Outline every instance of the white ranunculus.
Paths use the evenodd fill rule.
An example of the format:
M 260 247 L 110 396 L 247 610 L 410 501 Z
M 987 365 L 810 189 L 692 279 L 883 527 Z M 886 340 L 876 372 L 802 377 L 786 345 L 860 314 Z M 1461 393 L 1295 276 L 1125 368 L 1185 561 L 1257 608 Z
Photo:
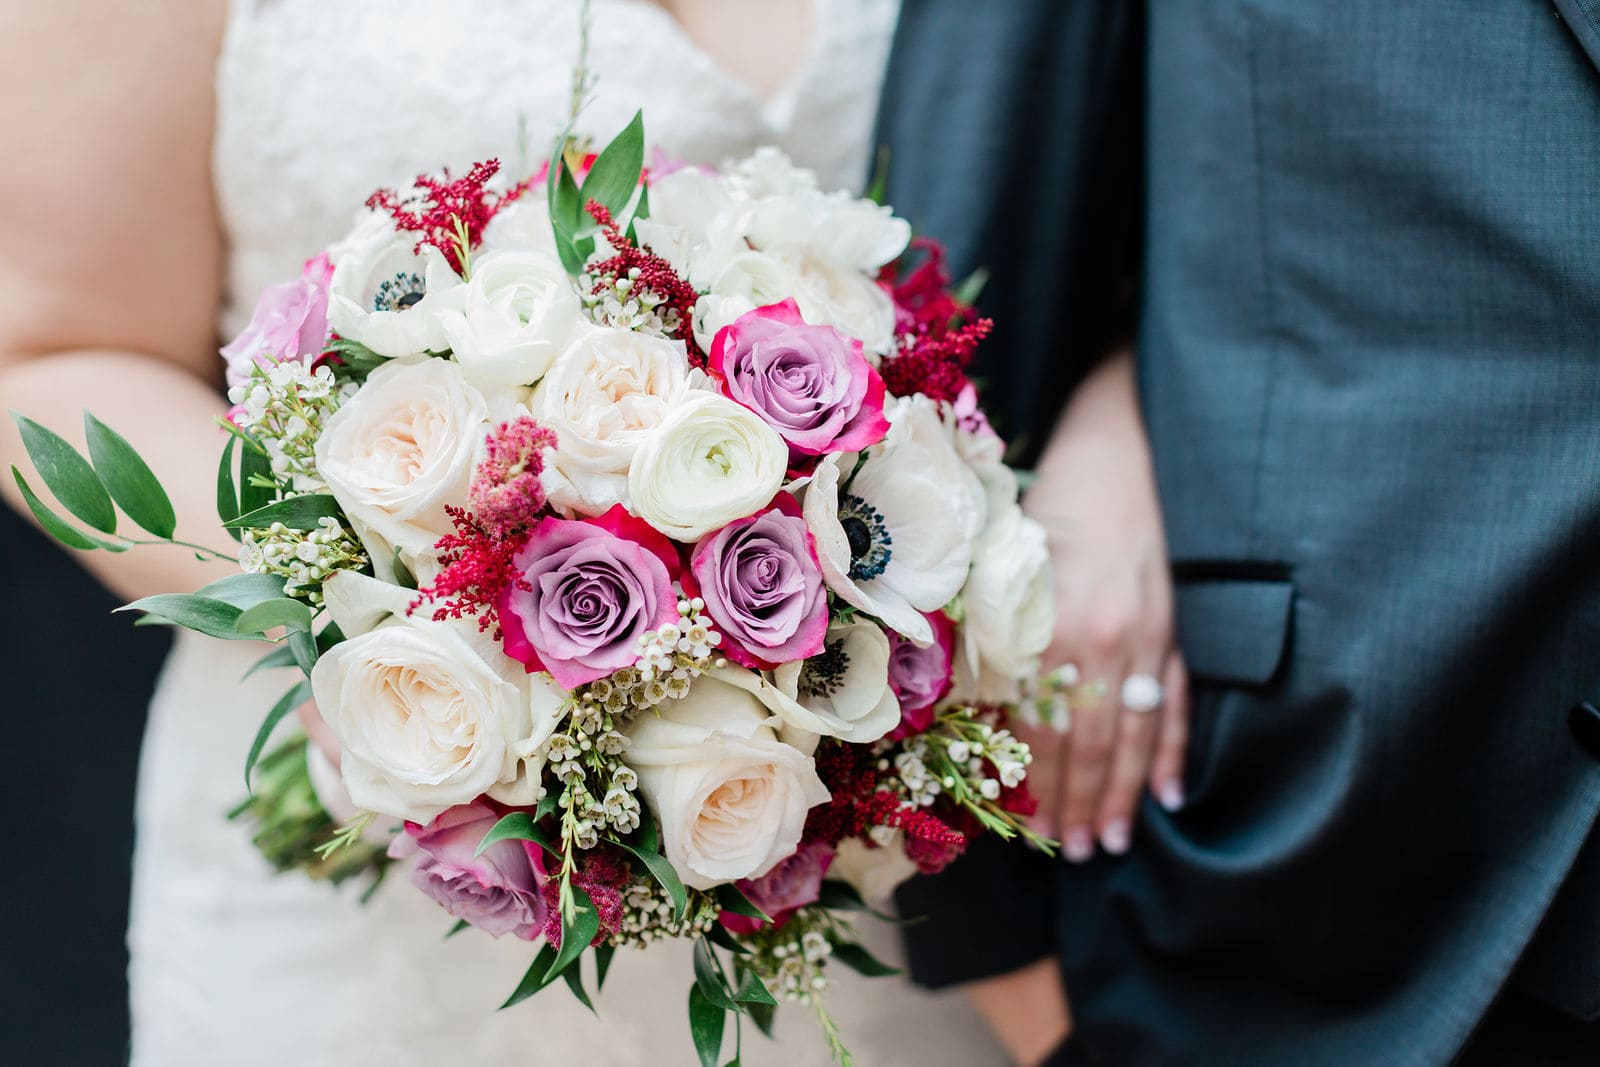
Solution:
M 390 362 L 372 372 L 364 385 L 331 416 L 315 448 L 318 471 L 362 538 L 380 575 L 390 574 L 394 548 L 414 574 L 426 579 L 436 568 L 433 546 L 452 527 L 444 505 L 462 505 L 484 437 L 488 406 L 482 394 L 467 382 L 460 366 L 447 359 L 425 358 Z
M 707 291 L 697 300 L 693 313 L 693 324 L 697 343 L 706 351 L 710 351 L 715 335 L 719 330 L 753 309 L 781 302 L 796 294 L 797 282 L 793 266 L 784 259 L 751 250 L 741 245 L 740 250 L 711 262 L 709 253 L 702 256 L 707 262 L 702 277 L 695 282 Z
M 480 255 L 504 249 L 537 250 L 555 254 L 555 241 L 547 204 L 542 186 L 536 185 L 510 204 L 500 208 L 485 227 L 482 236 Z
M 716 393 L 692 392 L 683 397 L 640 445 L 627 478 L 632 511 L 665 535 L 679 541 L 693 542 L 735 519 L 751 515 L 770 503 L 783 484 L 789 455 L 784 439 L 754 412 Z
M 638 772 L 639 788 L 660 826 L 664 854 L 687 886 L 702 889 L 746 878 L 757 878 L 794 853 L 799 844 L 809 809 L 830 799 L 810 757 L 779 739 L 774 727 L 779 723 L 753 694 L 713 673 L 696 679 L 687 697 L 663 704 L 656 713 L 640 715 L 629 730 L 628 762 Z
M 883 843 L 875 847 L 858 838 L 848 838 L 840 842 L 828 871 L 829 877 L 842 880 L 853 887 L 867 903 L 879 908 L 887 904 L 895 889 L 918 873 L 918 868 L 905 854 L 902 831 L 896 830 L 883 835 Z
M 361 221 L 353 233 L 329 251 L 335 265 L 329 286 L 328 318 L 331 329 L 342 337 L 359 342 L 382 356 L 393 358 L 445 350 L 450 345 L 443 329 L 443 313 L 456 306 L 462 281 L 438 250 L 427 244 L 417 251 L 417 234 L 397 231 L 389 217 L 371 211 Z
M 690 388 L 687 358 L 683 344 L 624 330 L 595 327 L 581 330 L 534 391 L 530 406 L 534 419 L 557 434 L 558 448 L 547 453 L 542 481 L 551 504 L 567 514 L 600 515 L 616 503 L 628 501 L 628 473 L 640 444 Z
M 559 721 L 567 695 L 544 674 L 528 675 L 469 622 L 435 622 L 403 614 L 384 614 L 384 607 L 396 607 L 383 582 L 344 572 L 329 581 L 340 588 L 334 620 L 355 627 L 376 618 L 385 619 L 376 628 L 348 637 L 320 657 L 312 672 L 312 689 L 320 711 L 341 748 L 340 774 L 353 804 L 389 816 L 425 823 L 450 806 L 468 802 L 485 793 L 512 805 L 534 802 L 544 762 L 538 751 Z
M 583 321 L 579 297 L 563 267 L 553 254 L 530 250 L 504 250 L 474 259 L 469 280 L 462 288 L 458 307 L 443 314 L 443 328 L 455 357 L 471 380 L 494 386 L 527 386 L 539 381 Z
M 1055 616 L 1054 589 L 1045 529 L 1023 514 L 1016 501 L 1014 477 L 1002 467 L 1005 476 L 994 476 L 989 482 L 988 522 L 976 541 L 972 570 L 961 595 L 965 614 L 962 631 L 965 663 L 957 662 L 963 691 L 980 700 L 1007 701 L 1017 699 L 1020 681 L 1038 676 L 1041 656 L 1051 640 Z
M 894 344 L 896 321 L 895 307 L 890 296 L 872 277 L 816 254 L 805 254 L 794 260 L 795 280 L 794 297 L 807 323 L 829 325 L 861 341 L 869 353 L 880 356 L 890 351 Z
M 793 729 L 836 738 L 863 745 L 880 739 L 900 724 L 900 704 L 888 682 L 890 644 L 882 629 L 872 622 L 859 621 L 830 626 L 822 652 L 805 660 L 785 663 L 772 672 L 772 686 L 778 691 L 764 700 Z
M 774 146 L 762 146 L 749 156 L 736 162 L 727 170 L 726 181 L 737 194 L 749 199 L 757 200 L 775 197 L 792 197 L 818 192 L 819 182 L 816 173 L 810 169 L 796 166 L 787 154 Z
M 932 401 L 919 397 L 897 399 L 884 408 L 891 427 L 882 443 L 871 448 L 845 490 L 840 473 L 855 469 L 855 455 L 827 455 L 818 465 L 804 493 L 803 513 L 815 538 L 823 574 L 830 588 L 840 597 L 910 639 L 925 644 L 934 640 L 932 628 L 923 614 L 943 607 L 953 599 L 966 581 L 972 558 L 972 535 L 983 525 L 983 491 L 972 471 L 960 459 Z

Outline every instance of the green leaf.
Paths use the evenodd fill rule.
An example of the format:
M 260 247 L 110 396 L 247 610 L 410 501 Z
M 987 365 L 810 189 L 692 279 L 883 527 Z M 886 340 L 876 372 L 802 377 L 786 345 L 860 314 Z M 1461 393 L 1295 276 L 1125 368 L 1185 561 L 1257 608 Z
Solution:
M 249 668 L 243 677 L 247 678 L 261 670 L 274 669 L 292 667 L 296 665 L 296 658 L 293 649 L 286 644 L 274 648 Z
M 474 855 L 479 856 L 490 847 L 499 842 L 506 840 L 520 840 L 536 842 L 554 855 L 556 851 L 546 835 L 534 825 L 534 820 L 525 812 L 518 811 L 509 813 L 498 820 L 479 844 Z
M 829 879 L 821 883 L 818 899 L 816 903 L 831 910 L 856 911 L 867 911 L 869 907 L 855 888 L 844 881 Z
M 545 988 L 551 979 L 546 976 L 556 957 L 556 949 L 547 943 L 541 949 L 508 999 L 500 1007 L 501 1011 L 527 999 Z
M 86 438 L 94 468 L 104 486 L 118 506 L 139 526 L 159 538 L 172 539 L 176 529 L 176 517 L 168 495 L 147 464 L 124 438 L 86 411 L 84 415 Z
M 216 502 L 219 522 L 226 523 L 237 517 L 239 513 L 238 495 L 234 477 L 234 454 L 238 445 L 238 437 L 230 435 L 225 445 L 219 464 L 217 479 Z M 229 535 L 237 542 L 243 538 L 238 530 L 228 529 Z
M 714 944 L 736 955 L 749 955 L 751 950 L 741 945 L 725 927 L 719 923 L 714 923 L 703 935 Z
M 554 813 L 559 805 L 559 796 L 553 792 L 546 792 L 545 796 L 540 799 L 535 809 L 533 818 L 535 822 L 541 821 L 546 817 Z
M 691 1033 L 702 1067 L 717 1067 L 722 1043 L 727 1013 L 725 1009 L 708 999 L 697 982 L 689 991 L 688 1008 Z
M 593 953 L 595 960 L 597 974 L 596 978 L 597 990 L 602 990 L 611 964 L 615 954 L 615 946 L 609 943 L 605 943 L 595 948 Z
M 570 918 L 563 916 L 561 946 L 545 980 L 551 981 L 575 961 L 589 947 L 599 930 L 599 920 L 598 911 L 584 890 L 577 886 L 571 886 L 571 893 L 577 905 L 575 912 Z
M 836 942 L 833 946 L 832 958 L 838 960 L 859 973 L 869 977 L 878 977 L 898 975 L 903 972 L 878 960 L 861 945 L 849 942 Z
M 251 773 L 272 731 L 287 714 L 311 698 L 311 687 L 308 680 L 303 680 L 282 696 L 268 713 L 257 732 L 246 759 L 244 775 L 247 789 L 251 789 Z
M 235 622 L 235 629 L 239 634 L 256 635 L 277 627 L 285 627 L 291 630 L 310 631 L 312 624 L 312 613 L 306 602 L 293 598 L 284 597 L 261 602 L 243 611 Z
M 104 549 L 116 552 L 124 551 L 131 546 L 105 541 L 81 532 L 59 517 L 36 496 L 17 466 L 13 465 L 11 469 L 16 483 L 24 499 L 35 518 L 49 535 L 65 546 L 80 550 Z
M 316 641 L 319 654 L 324 654 L 332 648 L 345 640 L 345 635 L 336 623 L 330 622 L 317 634 Z
M 649 207 L 648 184 L 641 181 L 635 202 L 630 205 L 625 234 L 635 245 L 639 243 L 634 227 L 635 222 L 649 217 Z
M 746 969 L 739 991 L 734 994 L 734 1000 L 742 1004 L 756 1004 L 776 1006 L 778 1002 L 765 985 L 758 975 Z
M 641 807 L 640 816 L 640 825 L 637 832 L 639 847 L 651 852 L 660 853 L 661 849 L 659 833 L 659 829 L 648 807 Z
M 444 936 L 444 940 L 448 940 L 470 926 L 470 925 L 465 919 L 460 919 L 452 926 Z
M 705 938 L 698 938 L 693 949 L 693 965 L 696 982 L 705 997 L 720 1007 L 737 1011 L 737 1006 L 720 973 L 710 944 Z
M 957 286 L 954 297 L 958 303 L 969 306 L 974 304 L 989 281 L 990 273 L 987 268 L 979 267 L 970 274 Z
M 225 525 L 235 528 L 266 528 L 277 522 L 295 530 L 313 530 L 318 528 L 319 519 L 330 516 L 338 517 L 342 512 L 336 500 L 331 494 L 307 494 L 281 500 L 247 512 Z
M 275 491 L 261 484 L 263 480 L 272 481 L 270 461 L 264 450 L 258 446 L 242 449 L 239 476 L 239 514 L 243 515 L 263 508 L 273 499 Z
M 891 152 L 888 145 L 880 145 L 877 151 L 873 174 L 865 198 L 881 206 L 887 202 L 887 185 Z
M 304 674 L 309 677 L 319 657 L 315 635 L 309 630 L 291 630 L 288 635 L 287 644 L 295 664 L 299 666 Z
M 773 1027 L 777 1010 L 775 1006 L 762 1003 L 753 1003 L 745 1006 L 744 1010 L 764 1035 L 770 1039 L 773 1035 Z
M 393 550 L 392 565 L 395 574 L 396 584 L 406 589 L 415 590 L 419 587 L 417 580 L 402 559 L 401 549 L 397 547 Z
M 737 887 L 730 883 L 716 887 L 715 896 L 723 910 L 759 920 L 772 925 L 773 919 L 748 899 Z
M 280 577 L 267 574 L 238 573 L 209 583 L 196 591 L 196 595 L 222 601 L 237 607 L 243 611 L 263 602 L 284 597 L 284 580 Z
M 569 989 L 578 1000 L 593 1013 L 598 1014 L 595 1010 L 594 1006 L 582 984 L 582 973 L 581 963 L 577 963 L 562 972 L 562 976 Z
M 549 175 L 549 205 L 552 224 L 557 234 L 570 237 L 578 231 L 583 217 L 583 203 L 575 177 L 567 165 L 563 153 L 558 149 L 552 160 Z
M 214 637 L 230 640 L 253 640 L 255 635 L 241 634 L 234 628 L 242 610 L 224 601 L 194 594 L 157 594 L 128 604 L 115 610 L 120 611 L 136 610 L 145 612 L 169 624 L 180 626 Z
M 13 411 L 12 416 L 18 427 L 29 457 L 47 488 L 69 512 L 91 527 L 107 534 L 116 533 L 116 516 L 110 495 L 89 462 L 61 437 L 43 426 Z
M 600 152 L 586 177 L 582 189 L 583 201 L 595 200 L 606 206 L 617 220 L 621 221 L 625 208 L 633 197 L 642 173 L 644 157 L 644 136 L 642 111 L 638 111 L 628 125 Z
M 670 863 L 658 852 L 647 851 L 634 845 L 618 841 L 616 844 L 630 852 L 642 862 L 653 877 L 667 890 L 675 905 L 675 921 L 681 921 L 686 913 L 688 904 L 688 893 L 677 873 Z

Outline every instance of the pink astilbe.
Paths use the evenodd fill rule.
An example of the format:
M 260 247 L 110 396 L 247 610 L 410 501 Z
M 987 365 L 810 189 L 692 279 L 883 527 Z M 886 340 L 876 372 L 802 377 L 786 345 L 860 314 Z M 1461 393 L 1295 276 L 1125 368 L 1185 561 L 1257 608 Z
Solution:
M 486 438 L 486 457 L 477 467 L 469 492 L 469 501 L 477 522 L 487 530 L 507 537 L 523 531 L 535 521 L 546 504 L 546 496 L 540 481 L 545 450 L 556 447 L 557 438 L 554 432 L 525 416 L 501 424 Z
M 501 167 L 496 158 L 473 165 L 464 177 L 452 179 L 447 168 L 437 176 L 424 174 L 417 177 L 411 190 L 379 189 L 366 200 L 367 208 L 389 212 L 400 230 L 418 233 L 417 252 L 425 243 L 438 249 L 459 274 L 462 270 L 460 238 L 464 232 L 468 249 L 477 247 L 485 227 L 499 209 L 519 197 L 528 187 L 526 182 L 503 193 L 488 190 L 487 185 Z
M 584 851 L 581 865 L 573 872 L 571 881 L 574 886 L 583 889 L 595 907 L 599 920 L 599 929 L 591 944 L 597 945 L 621 930 L 625 912 L 623 895 L 634 877 L 619 851 L 606 847 Z M 552 876 L 544 883 L 543 891 L 547 912 L 544 936 L 551 947 L 560 950 L 562 938 L 562 923 L 560 905 L 560 879 Z

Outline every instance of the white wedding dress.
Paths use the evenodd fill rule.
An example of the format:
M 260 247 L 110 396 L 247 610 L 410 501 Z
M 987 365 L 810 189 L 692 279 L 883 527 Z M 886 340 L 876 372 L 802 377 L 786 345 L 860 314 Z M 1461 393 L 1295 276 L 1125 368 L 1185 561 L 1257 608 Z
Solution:
M 261 647 L 219 642 L 183 633 L 163 672 L 142 750 L 130 943 L 134 1067 L 328 1067 L 582 1063 L 587 1066 L 694 1063 L 685 1014 L 692 967 L 682 944 L 619 954 L 594 1018 L 559 987 L 501 1014 L 495 1011 L 534 955 L 533 945 L 469 931 L 445 941 L 450 918 L 401 878 L 393 878 L 362 908 L 356 886 L 335 889 L 294 875 L 275 876 L 250 845 L 248 827 L 222 819 L 243 793 L 242 762 L 262 714 L 293 680 L 283 674 L 238 681 Z M 226 336 L 241 327 L 260 286 L 294 276 L 304 258 L 340 236 L 368 193 L 446 164 L 459 168 L 490 156 L 529 167 L 546 151 L 564 116 L 577 37 L 577 0 L 258 0 L 234 4 L 217 74 L 215 185 L 229 244 Z M 715 65 L 662 9 L 644 0 L 595 0 L 592 65 L 599 82 L 581 130 L 603 141 L 644 106 L 648 139 L 679 158 L 714 161 L 774 142 L 833 186 L 859 186 L 868 164 L 874 111 L 896 13 L 897 0 L 814 0 L 813 40 L 796 76 L 775 99 L 764 101 Z M 828 1001 L 861 1065 L 996 1064 L 1003 1059 L 960 998 L 920 994 L 899 979 L 864 980 L 840 967 Z M 824 1064 L 829 1054 L 807 1012 L 792 1006 L 781 1012 L 777 1044 L 746 1026 L 745 1064 Z M 893 953 L 892 932 L 865 930 L 868 941 Z

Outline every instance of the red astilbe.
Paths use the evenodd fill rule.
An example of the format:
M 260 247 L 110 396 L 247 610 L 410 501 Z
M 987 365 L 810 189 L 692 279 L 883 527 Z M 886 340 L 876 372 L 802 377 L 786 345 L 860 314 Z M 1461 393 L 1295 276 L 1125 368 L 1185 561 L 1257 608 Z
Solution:
M 515 567 L 515 556 L 523 541 L 521 537 L 508 537 L 486 526 L 465 509 L 446 504 L 445 509 L 455 528 L 453 533 L 444 535 L 436 544 L 442 569 L 433 583 L 420 589 L 409 610 L 414 613 L 424 602 L 441 602 L 431 616 L 434 621 L 477 617 L 480 631 L 492 630 L 496 641 L 503 637 L 496 605 L 511 587 L 532 589 Z
M 906 803 L 902 797 L 883 783 L 892 773 L 878 769 L 879 758 L 865 745 L 823 744 L 815 755 L 817 771 L 831 795 L 830 801 L 811 810 L 802 840 L 819 841 L 835 847 L 846 838 L 870 839 L 868 832 L 879 825 L 903 831 L 905 851 L 923 873 L 935 873 L 961 854 L 978 827 L 958 811 L 948 821 L 926 810 Z
M 476 247 L 481 240 L 484 229 L 499 209 L 519 197 L 527 187 L 526 182 L 504 193 L 490 191 L 486 186 L 499 170 L 499 159 L 491 159 L 473 165 L 464 177 L 452 179 L 447 168 L 437 176 L 424 174 L 417 177 L 412 188 L 404 191 L 380 189 L 365 201 L 367 208 L 389 212 L 401 231 L 418 233 L 417 252 L 426 244 L 439 250 L 458 274 L 463 268 L 457 234 L 464 229 L 468 249 Z
M 921 393 L 936 401 L 953 402 L 969 382 L 967 373 L 979 344 L 992 330 L 992 320 L 973 317 L 973 308 L 960 302 L 949 289 L 950 280 L 944 247 L 931 239 L 917 238 L 911 246 L 926 253 L 924 261 L 902 279 L 893 278 L 894 264 L 886 268 L 883 280 L 895 301 L 900 349 L 884 360 L 879 370 L 890 393 L 901 397 Z
M 690 365 L 699 369 L 705 366 L 706 356 L 695 340 L 693 328 L 693 312 L 698 296 L 693 286 L 680 276 L 668 261 L 653 252 L 648 245 L 637 245 L 622 233 L 608 208 L 592 198 L 585 207 L 596 223 L 615 254 L 587 267 L 586 271 L 594 281 L 590 294 L 597 296 L 612 288 L 619 279 L 628 278 L 633 270 L 638 269 L 638 277 L 629 279 L 633 292 L 648 292 L 659 300 L 658 307 L 676 313 L 676 327 L 672 336 L 685 342 Z
M 583 852 L 583 863 L 572 873 L 572 885 L 584 890 L 595 907 L 599 920 L 599 928 L 590 945 L 598 945 L 608 937 L 620 932 L 625 914 L 624 894 L 634 877 L 619 851 L 605 846 Z M 559 950 L 562 942 L 562 922 L 559 897 L 560 879 L 552 876 L 544 885 L 542 891 L 547 910 L 547 917 L 543 935 L 552 948 Z

